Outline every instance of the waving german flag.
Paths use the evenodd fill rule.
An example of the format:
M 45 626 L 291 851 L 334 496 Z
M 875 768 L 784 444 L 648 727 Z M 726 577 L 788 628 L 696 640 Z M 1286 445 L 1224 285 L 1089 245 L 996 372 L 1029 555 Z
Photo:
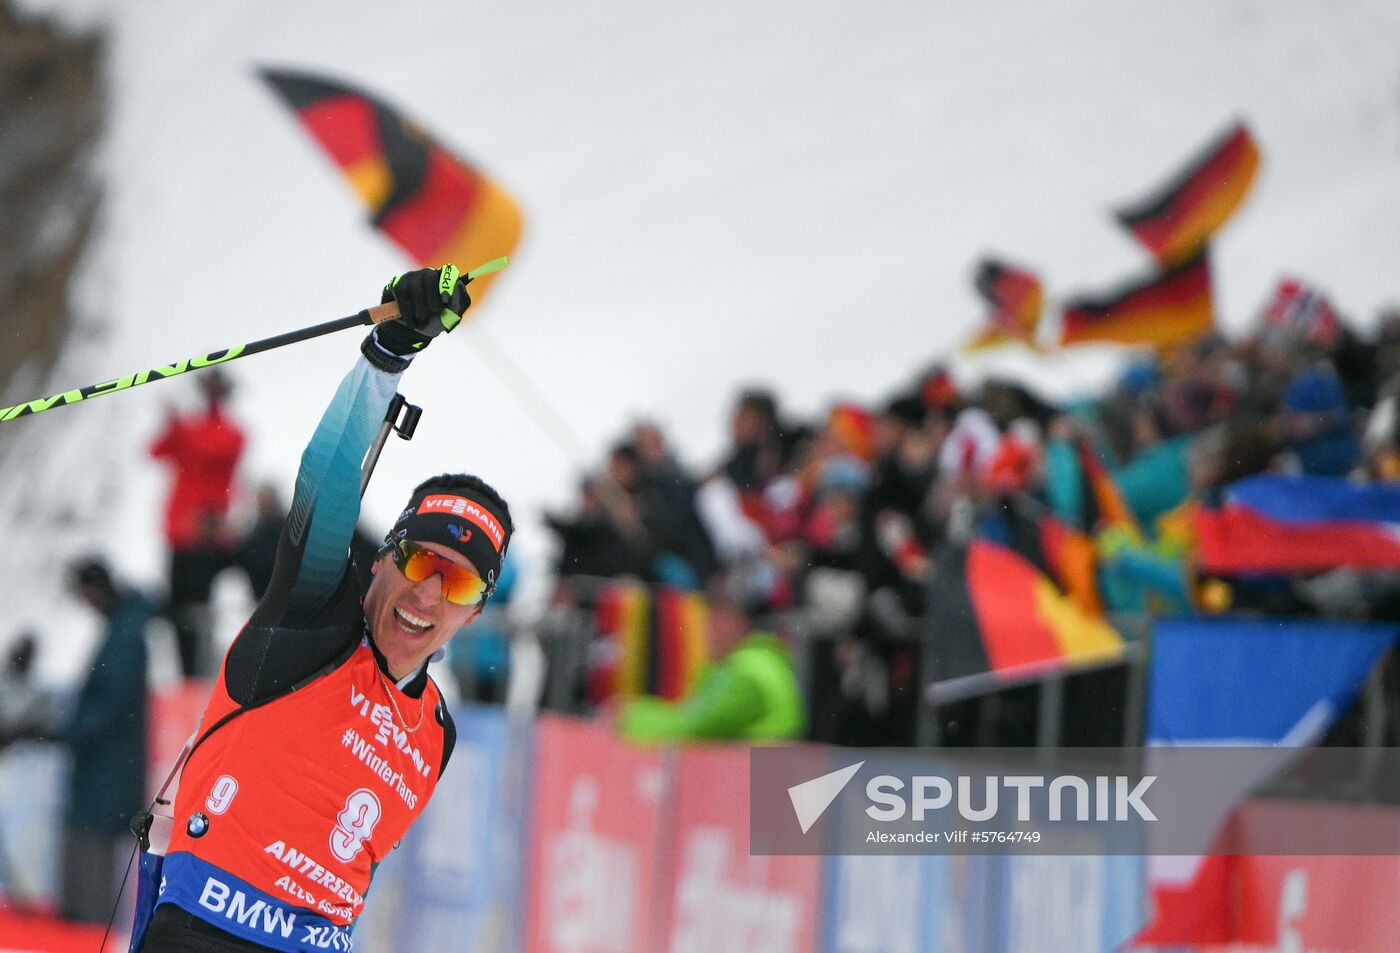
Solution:
M 260 74 L 296 114 L 301 123 L 348 178 L 353 189 L 370 210 L 373 224 L 421 265 L 439 265 L 451 261 L 465 268 L 512 253 L 522 233 L 523 217 L 518 205 L 502 188 L 438 143 L 431 135 L 381 101 L 341 83 L 313 75 L 265 68 Z M 496 276 L 485 276 L 472 284 L 472 298 L 478 303 Z
M 990 672 L 1009 680 L 1107 661 L 1123 655 L 1123 639 L 1103 620 L 1086 614 L 1027 559 L 1005 546 L 978 538 L 964 550 L 953 549 L 941 555 L 933 589 L 934 625 L 932 636 L 937 646 L 935 680 L 946 681 Z
M 1018 341 L 1034 348 L 1036 331 L 1044 306 L 1044 287 L 1038 276 L 1029 271 L 993 258 L 984 258 L 975 272 L 974 287 L 991 308 L 987 322 L 963 348 L 972 351 Z
M 1214 318 L 1211 277 L 1207 252 L 1203 246 L 1195 256 L 1159 275 L 1132 283 L 1102 297 L 1082 297 L 1065 303 L 1062 316 L 1061 344 L 1068 345 L 1092 342 L 1109 342 L 1165 348 L 1188 342 L 1212 329 Z
M 1244 123 L 1237 123 L 1213 142 L 1180 173 L 1145 200 L 1118 210 L 1115 216 L 1163 266 L 1173 266 L 1195 255 L 1241 204 L 1253 183 L 1260 161 L 1260 150 Z

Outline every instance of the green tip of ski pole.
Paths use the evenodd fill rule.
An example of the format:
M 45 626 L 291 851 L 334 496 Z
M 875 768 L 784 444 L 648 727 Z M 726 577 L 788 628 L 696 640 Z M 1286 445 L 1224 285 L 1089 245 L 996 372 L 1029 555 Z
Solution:
M 466 274 L 466 278 L 468 282 L 476 279 L 502 270 L 509 265 L 509 257 L 502 256 L 479 266 Z

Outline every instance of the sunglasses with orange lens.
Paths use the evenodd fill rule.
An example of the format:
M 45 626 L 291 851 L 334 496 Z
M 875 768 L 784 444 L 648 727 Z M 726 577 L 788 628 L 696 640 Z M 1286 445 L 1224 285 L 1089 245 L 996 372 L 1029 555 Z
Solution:
M 410 582 L 421 583 L 435 574 L 440 576 L 444 598 L 456 605 L 469 606 L 481 602 L 488 594 L 488 584 L 477 573 L 450 560 L 436 552 L 406 540 L 401 540 L 388 547 L 395 564 Z

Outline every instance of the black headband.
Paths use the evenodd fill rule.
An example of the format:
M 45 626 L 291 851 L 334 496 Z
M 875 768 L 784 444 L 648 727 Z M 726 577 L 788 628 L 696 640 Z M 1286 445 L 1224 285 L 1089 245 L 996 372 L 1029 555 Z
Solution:
M 438 543 L 460 553 L 469 560 L 491 589 L 495 587 L 509 540 L 502 521 L 485 502 L 468 497 L 470 490 L 452 489 L 415 495 L 386 536 L 385 544 L 393 544 L 401 540 Z

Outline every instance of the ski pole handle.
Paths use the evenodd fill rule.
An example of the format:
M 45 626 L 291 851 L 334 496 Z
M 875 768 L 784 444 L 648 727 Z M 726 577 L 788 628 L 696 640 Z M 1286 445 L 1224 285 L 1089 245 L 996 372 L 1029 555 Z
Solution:
M 391 320 L 399 318 L 400 314 L 397 302 L 392 301 L 366 309 L 369 319 L 368 323 L 376 325 Z M 458 280 L 462 284 L 467 284 L 478 278 L 504 269 L 509 263 L 509 258 L 504 256 L 486 263 L 467 273 Z

